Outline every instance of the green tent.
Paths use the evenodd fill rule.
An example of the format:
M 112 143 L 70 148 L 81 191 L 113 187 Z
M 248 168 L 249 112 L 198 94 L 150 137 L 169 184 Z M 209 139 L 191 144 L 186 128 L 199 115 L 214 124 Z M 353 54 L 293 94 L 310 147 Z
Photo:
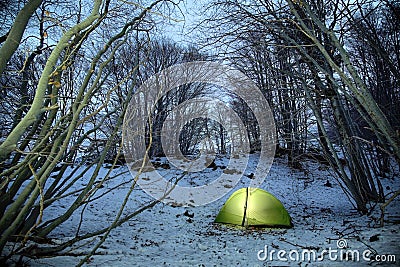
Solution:
M 256 188 L 241 188 L 233 193 L 225 203 L 214 221 L 218 223 L 224 223 L 245 226 L 262 226 L 267 227 L 288 228 L 292 227 L 291 218 L 281 202 L 278 199 L 268 192 L 264 190 Z

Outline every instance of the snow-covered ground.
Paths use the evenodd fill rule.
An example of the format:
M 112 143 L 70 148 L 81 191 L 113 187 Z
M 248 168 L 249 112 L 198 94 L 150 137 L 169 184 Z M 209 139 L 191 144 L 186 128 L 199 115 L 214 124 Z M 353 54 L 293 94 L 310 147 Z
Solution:
M 387 208 L 391 215 L 385 218 L 398 224 L 388 223 L 382 228 L 378 228 L 379 218 L 379 206 L 371 216 L 362 216 L 358 214 L 328 169 L 315 162 L 309 161 L 302 162 L 308 171 L 298 171 L 288 168 L 283 158 L 276 158 L 268 175 L 261 187 L 275 195 L 285 206 L 292 218 L 294 227 L 290 229 L 242 229 L 213 223 L 222 205 L 234 190 L 246 186 L 250 179 L 244 176 L 230 193 L 215 202 L 200 207 L 184 207 L 167 205 L 162 203 L 137 215 L 113 231 L 86 265 L 93 266 L 345 266 L 363 266 L 368 265 L 396 266 L 400 265 L 400 210 L 398 199 Z M 98 195 L 118 185 L 121 185 L 87 206 L 79 230 L 79 235 L 110 225 L 131 184 L 132 177 L 125 166 L 112 171 L 115 178 L 106 183 L 99 191 Z M 71 247 L 64 251 L 67 256 L 26 260 L 30 266 L 71 266 L 77 264 L 84 256 L 70 256 L 86 254 L 99 241 L 98 237 Z M 55 242 L 65 241 L 76 235 L 81 216 L 79 211 L 69 220 L 56 229 L 51 235 Z M 213 170 L 209 168 L 200 173 L 192 173 L 180 183 L 193 186 L 208 183 L 221 173 L 222 169 Z M 135 188 L 123 214 L 129 214 L 152 199 L 139 188 Z M 48 210 L 44 215 L 47 220 L 64 211 L 68 206 L 68 199 L 63 199 Z M 370 262 L 366 260 L 373 253 L 384 257 L 395 255 L 397 263 L 388 263 Z M 387 178 L 382 180 L 385 190 L 389 192 L 400 187 L 399 181 Z M 178 174 L 177 170 L 161 168 L 154 170 L 171 177 Z M 256 164 L 256 155 L 251 155 L 246 174 L 250 173 Z M 217 158 L 216 165 L 227 165 L 227 158 Z M 104 175 L 108 170 L 103 168 L 100 175 Z

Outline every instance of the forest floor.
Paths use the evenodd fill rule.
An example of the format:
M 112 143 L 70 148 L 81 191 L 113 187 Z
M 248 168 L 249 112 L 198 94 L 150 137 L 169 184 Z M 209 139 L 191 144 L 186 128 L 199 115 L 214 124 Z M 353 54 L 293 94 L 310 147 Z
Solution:
M 294 227 L 290 229 L 245 229 L 212 223 L 221 207 L 232 192 L 212 203 L 197 207 L 175 207 L 161 203 L 139 214 L 112 231 L 110 235 L 88 262 L 87 266 L 341 266 L 345 265 L 354 266 L 400 266 L 400 201 L 396 200 L 387 207 L 386 224 L 382 227 L 378 227 L 380 214 L 378 205 L 371 214 L 362 216 L 356 211 L 328 168 L 314 161 L 302 161 L 306 172 L 294 170 L 288 167 L 284 158 L 276 158 L 268 175 L 261 187 L 276 196 L 284 205 L 291 216 Z M 87 206 L 83 216 L 78 212 L 53 232 L 50 237 L 56 242 L 66 241 L 77 234 L 81 234 L 108 226 L 112 222 L 125 195 L 129 188 L 132 177 L 125 166 L 113 170 L 114 178 L 105 184 L 98 194 L 118 186 L 109 193 Z M 27 264 L 33 266 L 72 266 L 77 264 L 82 258 L 100 239 L 96 237 L 88 242 L 77 244 L 62 252 L 60 256 L 37 259 L 26 259 Z M 127 215 L 152 199 L 139 188 L 135 188 L 123 213 Z M 52 218 L 62 213 L 68 206 L 68 200 L 63 199 L 44 213 L 45 219 Z M 222 170 L 205 169 L 201 174 L 191 178 L 191 184 L 202 179 L 207 183 Z M 398 177 L 381 179 L 386 193 L 397 190 L 400 186 Z M 395 256 L 396 262 L 388 262 L 368 261 L 373 254 L 379 255 L 377 259 L 393 260 L 391 254 Z M 249 183 L 248 178 L 244 176 L 234 189 L 244 187 Z M 251 155 L 247 172 L 255 165 L 255 155 Z M 173 176 L 178 174 L 173 169 L 159 171 Z M 220 157 L 215 161 L 219 165 L 224 165 L 228 159 Z M 100 176 L 105 174 L 108 170 L 103 168 Z

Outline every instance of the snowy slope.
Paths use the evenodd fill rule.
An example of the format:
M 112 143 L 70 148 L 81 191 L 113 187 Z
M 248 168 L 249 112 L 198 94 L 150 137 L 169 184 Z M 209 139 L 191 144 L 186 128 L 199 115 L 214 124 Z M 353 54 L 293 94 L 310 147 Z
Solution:
M 175 207 L 160 203 L 153 208 L 145 211 L 112 231 L 109 237 L 88 262 L 88 266 L 340 266 L 344 264 L 352 266 L 379 265 L 379 263 L 365 261 L 362 255 L 367 250 L 380 254 L 395 254 L 398 266 L 400 262 L 400 230 L 398 224 L 387 224 L 382 228 L 377 228 L 379 207 L 372 216 L 361 216 L 356 212 L 330 172 L 315 162 L 303 162 L 309 171 L 305 172 L 292 170 L 285 165 L 285 160 L 277 157 L 262 187 L 276 196 L 284 204 L 292 218 L 294 225 L 293 229 L 242 229 L 212 223 L 229 194 L 208 205 L 197 207 Z M 79 230 L 81 234 L 108 226 L 112 221 L 133 179 L 125 166 L 114 171 L 116 177 L 108 182 L 99 190 L 98 195 L 118 185 L 118 187 L 87 206 Z M 81 216 L 77 212 L 72 218 L 55 230 L 51 236 L 55 242 L 60 242 L 76 235 Z M 83 256 L 59 256 L 51 258 L 28 260 L 28 264 L 35 266 L 69 266 L 77 264 Z M 200 173 L 193 173 L 180 182 L 185 185 L 196 185 L 210 183 L 222 170 L 207 169 Z M 131 196 L 124 214 L 128 214 L 152 199 L 139 188 L 135 188 Z M 78 244 L 64 251 L 68 255 L 81 255 L 88 252 L 100 238 L 96 238 L 88 242 Z M 46 212 L 45 218 L 50 219 L 66 209 L 68 200 L 62 200 Z M 390 220 L 399 222 L 400 218 L 399 200 L 387 207 L 391 212 Z M 400 186 L 398 182 L 390 179 L 382 179 L 383 187 L 393 191 Z M 359 261 L 350 261 L 342 258 L 349 252 L 359 251 Z M 251 155 L 248 168 L 244 173 L 250 173 L 256 162 L 256 155 Z M 173 169 L 157 169 L 163 174 L 173 176 L 180 172 Z M 244 177 L 231 192 L 248 184 L 250 178 Z M 216 160 L 217 165 L 225 165 L 228 159 L 220 158 Z M 324 260 L 312 259 L 313 252 Z M 328 179 L 333 187 L 325 186 Z M 280 255 L 281 261 L 278 257 L 278 250 L 283 250 Z M 382 266 L 397 266 L 386 263 Z M 347 246 L 342 248 L 343 242 L 347 242 Z M 108 170 L 104 169 L 102 175 Z

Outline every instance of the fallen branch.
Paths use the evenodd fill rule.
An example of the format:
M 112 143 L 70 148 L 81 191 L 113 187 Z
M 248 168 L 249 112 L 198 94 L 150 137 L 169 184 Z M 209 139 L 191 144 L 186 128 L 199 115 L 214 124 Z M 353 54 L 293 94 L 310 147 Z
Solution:
M 394 193 L 385 203 L 383 203 L 380 207 L 381 212 L 380 223 L 380 227 L 383 227 L 384 225 L 384 213 L 386 208 L 396 197 L 400 195 L 400 190 L 399 190 L 395 192 Z
M 305 246 L 293 243 L 289 241 L 288 241 L 284 238 L 279 238 L 279 241 L 285 242 L 295 247 L 298 247 L 302 249 L 314 250 L 318 251 L 320 248 L 321 247 L 311 246 Z

